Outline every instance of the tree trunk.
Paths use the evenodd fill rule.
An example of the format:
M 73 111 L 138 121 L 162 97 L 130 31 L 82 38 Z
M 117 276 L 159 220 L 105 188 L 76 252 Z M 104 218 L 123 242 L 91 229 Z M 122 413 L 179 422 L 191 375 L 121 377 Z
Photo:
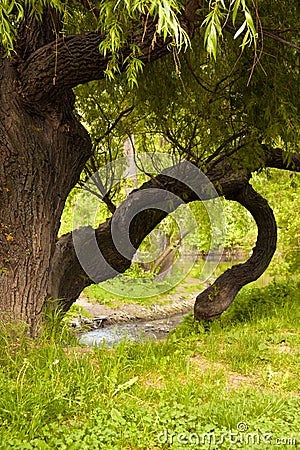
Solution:
M 60 103 L 43 108 L 43 114 L 33 111 L 23 104 L 18 88 L 18 74 L 10 60 L 2 60 L 0 68 L 1 101 L 0 106 L 0 157 L 1 161 L 0 172 L 0 203 L 1 207 L 0 230 L 0 320 L 7 322 L 21 321 L 28 324 L 31 335 L 36 335 L 40 326 L 41 311 L 46 298 L 51 297 L 50 274 L 51 262 L 55 249 L 62 211 L 68 194 L 76 182 L 85 163 L 90 155 L 90 140 L 84 129 L 75 119 L 72 113 L 74 100 L 72 92 L 65 92 Z
M 249 260 L 242 264 L 239 264 L 227 270 L 209 287 L 197 296 L 194 308 L 194 316 L 195 320 L 203 320 L 210 321 L 218 317 L 228 308 L 235 298 L 240 289 L 245 285 L 259 278 L 264 272 L 268 266 L 276 249 L 277 229 L 275 219 L 272 210 L 265 199 L 260 196 L 248 183 L 244 188 L 236 194 L 227 197 L 228 199 L 237 201 L 251 212 L 256 222 L 258 229 L 258 235 L 256 245 Z

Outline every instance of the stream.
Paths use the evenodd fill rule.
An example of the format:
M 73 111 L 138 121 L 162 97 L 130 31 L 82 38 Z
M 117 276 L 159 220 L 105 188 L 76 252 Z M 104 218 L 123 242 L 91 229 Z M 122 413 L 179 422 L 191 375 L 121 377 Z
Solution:
M 94 346 L 101 346 L 104 344 L 108 346 L 112 346 L 119 343 L 124 339 L 131 341 L 137 341 L 144 342 L 150 339 L 158 340 L 165 338 L 169 331 L 175 328 L 183 319 L 188 314 L 177 314 L 172 316 L 159 319 L 143 321 L 141 320 L 135 322 L 108 326 L 84 333 L 80 336 L 79 343 L 93 347 Z
M 139 319 L 125 323 L 110 325 L 80 334 L 79 343 L 92 347 L 106 345 L 110 347 L 121 342 L 121 340 L 136 341 L 144 342 L 150 339 L 157 340 L 165 338 L 170 330 L 174 329 L 183 319 L 188 313 L 175 313 L 169 316 L 157 319 Z M 263 274 L 256 282 L 249 284 L 259 287 L 266 286 L 273 279 L 267 274 Z M 219 263 L 219 270 L 223 271 L 232 266 L 232 263 L 227 262 Z

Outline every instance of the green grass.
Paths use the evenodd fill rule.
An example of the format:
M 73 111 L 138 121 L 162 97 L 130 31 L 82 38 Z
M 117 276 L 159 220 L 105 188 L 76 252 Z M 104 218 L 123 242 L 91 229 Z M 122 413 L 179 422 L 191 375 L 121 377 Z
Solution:
M 114 348 L 101 348 L 89 349 L 81 347 L 61 336 L 60 340 L 44 337 L 36 342 L 9 336 L 2 331 L 0 341 L 0 418 L 0 449 L 87 449 L 182 449 L 189 448 L 252 449 L 293 448 L 294 438 L 300 446 L 300 396 L 299 387 L 300 359 L 300 311 L 299 283 L 276 283 L 262 289 L 244 290 L 221 319 L 208 327 L 201 324 L 195 324 L 189 316 L 166 341 L 142 343 L 122 343 Z M 247 442 L 234 444 L 229 440 L 242 438 Z M 216 445 L 208 444 L 209 439 L 216 439 Z M 290 440 L 277 443 L 276 438 Z M 243 434 L 242 426 L 249 428 Z
M 210 262 L 205 264 L 203 260 L 199 259 L 187 274 L 185 279 L 178 283 L 180 279 L 180 271 L 174 269 L 173 273 L 160 281 L 153 282 L 154 274 L 148 273 L 133 266 L 123 274 L 110 280 L 101 283 L 97 285 L 92 285 L 86 288 L 83 292 L 90 301 L 95 301 L 103 305 L 114 307 L 119 307 L 124 304 L 135 303 L 145 306 L 150 306 L 154 302 L 160 304 L 164 304 L 169 302 L 167 295 L 179 295 L 184 298 L 189 298 L 189 294 L 195 294 L 203 290 L 205 286 L 203 281 L 209 276 L 216 278 L 224 272 L 228 268 L 232 266 L 232 262 L 222 262 L 218 264 L 214 262 Z M 269 274 L 264 274 L 261 278 L 251 285 L 262 287 L 272 280 Z M 151 292 L 151 296 L 146 297 L 145 294 Z M 204 265 L 206 267 L 203 272 Z
M 141 273 L 139 273 L 137 277 L 128 270 L 126 273 L 107 281 L 101 283 L 97 285 L 92 285 L 86 288 L 83 292 L 89 299 L 108 306 L 117 307 L 121 304 L 135 303 L 147 306 L 151 305 L 155 301 L 159 303 L 165 301 L 166 294 L 174 291 L 174 286 L 168 276 L 163 280 L 153 282 L 154 275 Z M 150 291 L 152 295 L 148 296 L 144 295 Z
M 168 292 L 168 287 L 166 283 L 163 287 L 160 283 L 157 287 L 157 293 L 159 293 L 161 288 L 165 291 L 164 295 L 154 295 L 150 297 L 146 297 L 144 296 L 147 291 L 147 282 L 145 283 L 130 279 L 124 279 L 120 280 L 115 280 L 114 284 L 111 288 L 109 282 L 102 283 L 98 285 L 92 285 L 84 289 L 84 292 L 90 300 L 95 301 L 103 305 L 114 307 L 118 307 L 122 304 L 136 303 L 145 306 L 151 305 L 154 301 L 157 302 L 165 298 L 165 294 Z M 128 295 L 121 295 L 122 288 L 126 293 Z M 151 283 L 150 279 L 148 283 Z

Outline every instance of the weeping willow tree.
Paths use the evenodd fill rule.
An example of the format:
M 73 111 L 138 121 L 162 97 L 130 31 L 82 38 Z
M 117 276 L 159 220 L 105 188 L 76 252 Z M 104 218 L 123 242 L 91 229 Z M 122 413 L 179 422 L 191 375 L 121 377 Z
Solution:
M 299 38 L 298 29 L 299 8 L 296 1 L 273 5 L 266 1 L 254 3 L 243 0 L 225 1 L 159 0 L 115 2 L 109 0 L 93 3 L 88 0 L 1 1 L 0 10 L 1 59 L 0 66 L 1 99 L 0 106 L 0 203 L 1 211 L 0 234 L 0 304 L 1 320 L 6 322 L 21 321 L 27 323 L 30 334 L 35 335 L 40 328 L 45 307 L 57 300 L 66 311 L 84 288 L 95 280 L 102 281 L 124 271 L 130 266 L 134 251 L 123 256 L 115 247 L 112 237 L 110 220 L 98 226 L 95 235 L 103 257 L 109 264 L 92 268 L 95 274 L 92 279 L 86 274 L 78 260 L 71 234 L 58 238 L 61 215 L 69 193 L 82 177 L 83 169 L 93 170 L 100 158 L 92 159 L 101 146 L 102 158 L 115 157 L 115 147 L 106 153 L 102 143 L 127 118 L 144 117 L 136 121 L 130 119 L 126 132 L 141 134 L 150 127 L 153 132 L 162 134 L 176 153 L 205 170 L 220 194 L 238 201 L 252 212 L 259 228 L 258 240 L 252 259 L 244 266 L 225 273 L 208 292 L 197 299 L 195 311 L 196 318 L 211 318 L 227 307 L 241 286 L 249 281 L 249 275 L 258 276 L 268 264 L 276 244 L 276 226 L 270 208 L 248 183 L 252 171 L 264 166 L 299 169 L 299 158 L 290 152 L 296 151 L 297 139 L 299 88 Z M 80 97 L 79 113 L 83 113 L 85 125 L 92 119 L 93 107 L 89 107 L 94 87 L 74 88 L 99 79 L 97 87 L 100 109 L 106 115 L 105 105 L 109 102 L 109 111 L 113 111 L 113 98 L 120 89 L 126 90 L 126 101 L 108 124 L 103 122 L 103 129 L 95 137 L 90 127 L 84 127 L 75 108 L 76 97 Z M 130 237 L 134 248 L 138 248 L 143 239 L 168 213 L 150 208 L 137 214 L 130 227 Z M 144 184 L 127 202 L 126 211 L 135 206 L 143 189 L 158 186 L 189 201 L 195 200 L 195 195 L 190 189 L 162 174 Z M 124 207 L 121 213 L 112 207 L 113 215 L 121 231 L 124 220 Z M 89 248 L 89 228 L 84 241 L 85 250 Z

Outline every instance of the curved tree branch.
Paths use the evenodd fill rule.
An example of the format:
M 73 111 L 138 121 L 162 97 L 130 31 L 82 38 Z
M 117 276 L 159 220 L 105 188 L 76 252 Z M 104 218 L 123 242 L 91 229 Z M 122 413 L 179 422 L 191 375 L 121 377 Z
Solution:
M 195 320 L 205 320 L 210 321 L 220 316 L 230 305 L 241 288 L 245 285 L 259 278 L 264 272 L 268 266 L 276 250 L 277 232 L 277 228 L 273 212 L 265 199 L 253 189 L 248 182 L 243 189 L 235 194 L 227 197 L 228 199 L 237 201 L 246 208 L 251 213 L 255 220 L 258 228 L 258 236 L 255 248 L 249 260 L 242 264 L 238 264 L 227 270 L 208 288 L 199 294 L 196 300 L 194 308 L 194 316 Z
M 174 166 L 158 176 L 143 184 L 139 189 L 132 191 L 128 197 L 117 209 L 112 218 L 103 223 L 95 231 L 90 227 L 84 227 L 63 236 L 58 240 L 51 267 L 51 287 L 49 294 L 49 298 L 60 298 L 63 309 L 67 311 L 85 287 L 96 282 L 104 281 L 124 272 L 130 265 L 135 252 L 143 240 L 167 215 L 178 207 L 181 199 L 186 203 L 197 200 L 208 200 L 218 195 L 205 180 L 196 192 L 188 186 L 195 186 L 197 179 L 193 180 L 193 176 L 197 177 L 198 170 L 193 174 L 188 166 L 182 182 L 175 178 L 179 166 Z M 241 174 L 235 174 L 229 167 L 225 170 L 219 167 L 214 167 L 206 175 L 215 186 L 220 195 L 232 195 L 243 187 L 248 180 Z M 132 247 L 125 249 L 125 255 L 120 253 L 115 246 L 112 235 L 117 236 L 122 243 L 122 237 L 129 217 L 134 217 L 130 223 L 129 234 Z M 86 261 L 85 268 L 90 275 L 88 276 L 78 260 L 74 246 L 74 236 L 80 240 L 79 258 Z M 157 192 L 153 196 L 152 189 L 160 190 L 160 198 L 156 200 Z M 180 173 L 184 173 L 184 163 L 180 164 Z M 95 243 L 101 251 L 95 253 Z M 114 223 L 114 233 L 112 233 L 112 219 Z M 174 200 L 174 195 L 179 198 Z
M 238 201 L 252 213 L 259 227 L 259 234 L 257 244 L 249 261 L 241 266 L 236 266 L 223 274 L 217 283 L 222 285 L 224 280 L 225 291 L 228 292 L 227 302 L 231 302 L 236 294 L 243 285 L 259 277 L 268 265 L 275 250 L 276 236 L 276 227 L 271 209 L 263 198 L 255 192 L 248 182 L 251 177 L 251 173 L 244 170 L 235 172 L 230 165 L 226 165 L 224 163 L 208 167 L 206 175 L 214 186 L 219 195 Z M 49 297 L 62 299 L 61 304 L 66 311 L 78 297 L 84 287 L 94 283 L 86 274 L 79 262 L 74 247 L 72 234 L 68 233 L 60 238 L 57 242 L 51 269 L 52 287 L 49 292 Z M 83 240 L 83 251 L 88 253 L 90 248 L 94 243 L 95 235 L 99 247 L 105 259 L 101 265 L 91 258 L 89 268 L 99 283 L 115 276 L 117 272 L 122 273 L 130 266 L 134 252 L 128 252 L 126 257 L 120 254 L 115 247 L 112 239 L 111 226 L 112 218 L 98 227 L 96 231 L 89 227 L 83 227 L 79 231 Z M 132 208 L 136 209 L 143 198 L 138 196 L 144 189 L 166 189 L 165 203 L 169 205 L 169 210 L 175 210 L 178 205 L 167 199 L 170 192 L 187 202 L 200 200 L 193 190 L 189 189 L 188 184 L 182 183 L 168 175 L 168 171 L 165 172 L 145 183 L 137 190 L 132 192 L 126 200 L 122 207 L 117 209 L 114 215 L 114 219 L 121 230 L 126 220 L 126 213 L 130 214 Z M 133 246 L 137 249 L 142 241 L 168 213 L 158 209 L 148 209 L 136 215 L 130 227 L 130 238 Z M 277 148 L 273 155 L 273 161 L 269 154 L 266 163 L 272 167 L 279 166 L 279 162 L 284 160 L 282 152 Z M 214 193 L 210 192 L 205 194 L 205 186 L 203 186 L 202 199 L 213 198 Z M 239 276 L 240 270 L 248 272 L 250 279 Z M 202 307 L 197 305 L 197 314 L 199 318 L 202 314 Z M 212 303 L 206 295 L 205 305 L 212 307 Z M 214 292 L 212 286 L 209 293 Z M 265 249 L 265 242 L 269 244 Z M 294 155 L 295 162 L 298 156 Z M 189 182 L 191 177 L 187 174 Z M 300 168 L 299 162 L 296 168 Z M 262 258 L 263 264 L 259 263 Z M 108 265 L 104 264 L 106 259 Z M 200 299 L 197 304 L 201 304 Z
M 99 44 L 104 40 L 104 36 L 94 32 L 90 32 L 79 35 L 70 35 L 53 42 L 40 48 L 30 55 L 23 67 L 21 75 L 22 87 L 22 93 L 26 101 L 30 103 L 39 103 L 52 96 L 54 99 L 60 95 L 62 89 L 72 88 L 79 84 L 95 79 L 100 79 L 104 77 L 104 72 L 110 59 L 100 54 L 99 48 Z

